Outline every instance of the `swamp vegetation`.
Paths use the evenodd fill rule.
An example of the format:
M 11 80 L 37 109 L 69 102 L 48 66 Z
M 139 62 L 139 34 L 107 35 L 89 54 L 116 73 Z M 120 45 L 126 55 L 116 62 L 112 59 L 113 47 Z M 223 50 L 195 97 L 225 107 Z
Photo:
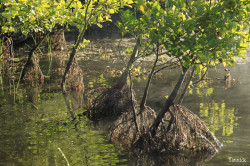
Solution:
M 238 126 L 248 123 L 249 116 L 246 112 L 249 94 L 245 92 L 249 89 L 248 64 L 234 66 L 236 60 L 246 62 L 249 37 L 250 7 L 247 0 L 214 1 L 208 0 L 189 1 L 185 0 L 173 1 L 156 0 L 150 1 L 91 0 L 53 1 L 44 0 L 40 2 L 23 0 L 13 2 L 1 1 L 0 51 L 1 57 L 0 87 L 1 91 L 0 98 L 1 138 L 0 164 L 9 165 L 112 165 L 116 164 L 141 165 L 167 165 L 178 164 L 229 163 L 235 158 L 247 162 L 246 156 L 249 152 L 249 130 Z M 235 127 L 242 136 L 234 135 Z M 237 98 L 239 106 L 231 103 Z M 239 102 L 240 95 L 244 96 Z M 235 148 L 244 144 L 242 148 Z M 110 35 L 105 36 L 102 32 Z

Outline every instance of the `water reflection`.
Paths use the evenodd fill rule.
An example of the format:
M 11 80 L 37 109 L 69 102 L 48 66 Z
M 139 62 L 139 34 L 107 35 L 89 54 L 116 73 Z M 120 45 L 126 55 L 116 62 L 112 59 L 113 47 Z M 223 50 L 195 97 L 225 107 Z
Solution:
M 63 92 L 63 94 L 65 101 L 67 109 L 70 114 L 73 121 L 77 119 L 77 111 L 82 109 L 84 107 L 83 92 L 84 91 L 77 91 L 73 90 L 75 91 L 69 91 Z
M 42 87 L 25 87 L 21 86 L 17 88 L 17 83 L 10 78 L 0 76 L 0 165 L 66 165 L 65 155 L 70 165 L 117 165 L 121 164 L 142 165 L 171 165 L 177 163 L 167 158 L 168 155 L 162 156 L 150 155 L 152 156 L 132 156 L 128 163 L 128 157 L 111 145 L 100 125 L 97 129 L 85 116 L 78 117 L 76 115 L 82 111 L 84 102 L 83 93 L 70 93 L 63 95 L 57 85 L 59 85 L 61 80 L 55 80 L 55 84 L 51 84 L 52 81 Z M 215 70 L 209 71 L 208 75 L 211 80 L 190 88 L 183 104 L 202 118 L 210 129 L 225 145 L 221 151 L 212 159 L 205 164 L 208 165 L 223 165 L 227 164 L 235 165 L 235 163 L 229 163 L 228 158 L 231 157 L 238 158 L 243 157 L 249 160 L 250 146 L 249 111 L 250 91 L 250 64 L 239 65 L 234 68 L 230 69 L 232 77 L 237 79 L 240 83 L 234 84 L 228 87 L 223 82 L 215 80 L 218 78 L 223 78 L 225 74 L 223 68 Z M 117 55 L 117 40 L 102 40 L 92 42 L 88 48 L 79 51 L 79 62 L 85 74 L 84 84 L 87 85 L 85 93 L 90 89 L 101 86 L 107 86 L 112 85 L 121 72 L 124 66 Z M 179 69 L 173 69 L 169 70 L 164 70 L 156 74 L 153 80 L 149 94 L 147 104 L 157 111 L 161 108 L 161 99 L 165 100 L 164 95 L 169 94 L 176 81 L 176 75 L 180 74 Z M 133 78 L 135 82 L 134 87 L 139 101 L 145 84 L 144 77 Z M 204 163 L 179 157 L 179 165 L 204 165 Z M 57 69 L 60 64 L 54 59 L 55 64 L 52 69 L 51 78 L 56 72 L 60 74 L 61 70 Z M 133 41 L 127 39 L 123 47 L 133 46 Z M 48 74 L 46 64 L 43 71 Z M 60 69 L 65 68 L 62 65 Z
M 212 100 L 206 99 L 205 101 L 201 101 L 199 104 L 199 113 L 200 117 L 204 120 L 211 131 L 212 133 L 217 134 L 219 133 L 215 133 L 220 130 L 222 136 L 230 136 L 233 134 L 234 128 L 235 127 L 237 126 L 237 122 L 238 118 L 235 114 L 235 108 L 226 106 L 227 105 L 226 101 L 221 99 L 217 100 Z M 213 86 L 212 88 L 210 84 L 214 82 L 210 80 L 211 81 L 203 81 L 200 83 L 194 88 L 189 88 L 189 94 L 193 95 L 197 95 L 201 98 L 206 98 L 211 97 L 215 92 Z M 225 90 L 226 90 L 231 87 L 231 83 L 230 86 L 225 81 L 221 81 L 222 86 L 226 86 Z M 196 93 L 192 92 L 195 91 Z
M 115 149 L 113 145 L 109 143 L 107 138 L 102 130 L 96 129 L 88 119 L 83 117 L 72 122 L 72 116 L 78 114 L 77 110 L 81 109 L 83 101 L 83 92 L 79 93 L 68 93 L 64 97 L 61 91 L 57 92 L 46 91 L 42 90 L 38 87 L 20 87 L 18 97 L 14 103 L 13 100 L 13 93 L 8 93 L 10 88 L 6 88 L 1 92 L 0 99 L 0 127 L 1 131 L 0 140 L 0 165 L 67 165 L 64 155 L 65 155 L 70 165 L 113 165 L 120 162 L 126 162 L 126 159 L 120 158 L 121 153 Z M 75 126 L 77 123 L 77 131 Z
M 217 131 L 222 130 L 221 133 L 222 136 L 230 136 L 233 134 L 234 128 L 235 127 L 237 126 L 238 117 L 235 116 L 235 110 L 232 106 L 232 108 L 227 108 L 226 105 L 225 101 L 223 99 L 221 102 L 217 102 L 213 100 L 206 103 L 200 103 L 200 114 L 201 118 L 205 121 L 210 130 L 215 134 Z
M 41 89 L 40 85 L 36 84 L 32 85 L 26 88 L 25 89 L 27 96 L 28 100 L 32 103 L 35 108 L 36 108 L 35 104 L 40 100 L 40 93 L 39 95 L 40 91 L 40 87 Z

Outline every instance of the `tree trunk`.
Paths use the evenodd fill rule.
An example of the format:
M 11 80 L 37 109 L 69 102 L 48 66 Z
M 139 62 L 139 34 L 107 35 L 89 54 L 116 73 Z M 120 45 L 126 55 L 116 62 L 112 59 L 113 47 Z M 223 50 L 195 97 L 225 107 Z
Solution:
M 162 121 L 162 120 L 164 117 L 165 113 L 169 111 L 170 106 L 173 105 L 175 99 L 182 84 L 185 78 L 186 74 L 188 70 L 188 68 L 184 68 L 183 66 L 183 72 L 180 77 L 175 87 L 169 97 L 166 101 L 163 108 L 158 115 L 154 121 L 154 122 L 151 127 L 150 129 L 150 133 L 153 138 L 156 134 L 156 131 L 159 126 L 159 125 Z
M 87 28 L 87 25 L 85 25 L 85 26 L 81 33 L 80 34 L 80 35 L 74 46 L 70 55 L 70 57 L 65 70 L 62 81 L 61 86 L 64 92 L 65 90 L 66 92 L 66 87 L 65 83 L 66 81 L 66 77 L 69 72 L 71 66 L 75 58 L 75 56 L 77 49 L 79 46 L 80 42 L 84 41 L 83 40 L 84 34 Z
M 88 21 L 87 18 L 87 14 L 88 8 L 90 4 L 91 1 L 89 1 L 86 9 L 85 14 L 84 27 L 80 33 L 80 34 L 74 45 L 68 62 L 63 76 L 61 86 L 64 92 L 65 90 L 66 92 L 66 87 L 65 83 L 66 81 L 66 77 L 69 72 L 71 66 L 75 57 L 76 52 L 80 44 L 83 40 L 85 32 L 87 28 L 89 19 L 91 18 L 91 16 L 90 14 Z
M 190 76 L 186 85 L 178 101 L 178 104 L 181 105 L 187 90 L 190 83 L 192 79 L 194 72 L 194 67 L 191 73 L 191 76 Z
M 136 44 L 134 47 L 133 51 L 127 65 L 125 70 L 121 76 L 119 80 L 113 87 L 114 88 L 121 88 L 126 84 L 128 79 L 129 71 L 131 68 L 134 62 L 136 57 L 136 53 L 137 53 L 139 47 L 140 41 L 141 40 L 137 39 Z

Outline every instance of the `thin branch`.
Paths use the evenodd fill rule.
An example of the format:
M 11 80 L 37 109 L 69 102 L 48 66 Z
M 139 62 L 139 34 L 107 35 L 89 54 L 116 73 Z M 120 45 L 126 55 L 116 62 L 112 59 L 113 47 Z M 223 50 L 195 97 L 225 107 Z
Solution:
M 170 63 L 171 64 L 175 62 L 171 62 L 175 59 L 173 58 L 169 60 L 164 63 L 158 65 L 155 67 L 159 67 Z
M 121 59 L 125 66 L 125 64 L 126 64 L 123 57 L 122 58 L 120 46 L 123 39 L 123 38 L 122 36 L 118 43 L 118 49 L 119 55 Z
M 140 112 L 143 111 L 143 110 L 145 107 L 147 97 L 148 93 L 148 88 L 149 90 L 150 83 L 154 74 L 155 68 L 158 61 L 159 49 L 159 45 L 157 45 L 156 54 L 156 58 L 153 65 L 150 75 L 149 74 L 148 79 L 144 92 L 144 94 L 141 101 L 140 106 Z
M 174 64 L 170 65 L 167 65 L 161 68 L 154 72 L 154 74 L 155 74 L 166 68 L 171 67 L 170 69 L 173 69 L 177 67 L 178 66 L 174 66 Z
M 132 90 L 133 83 L 132 82 L 132 78 L 130 70 L 129 69 L 128 73 L 130 80 L 130 86 L 131 100 L 132 109 L 133 113 L 135 126 L 136 128 L 136 132 L 139 132 L 140 135 L 140 132 L 137 121 L 136 111 L 133 99 L 134 98 Z
M 206 76 L 208 69 L 206 69 L 205 73 L 203 75 L 200 79 L 201 80 L 195 81 L 197 82 L 191 83 L 194 85 L 202 81 L 202 79 L 203 81 L 205 76 Z
M 58 149 L 64 158 L 67 164 L 67 166 L 70 166 L 70 164 L 66 156 L 63 152 L 59 146 L 58 145 Z

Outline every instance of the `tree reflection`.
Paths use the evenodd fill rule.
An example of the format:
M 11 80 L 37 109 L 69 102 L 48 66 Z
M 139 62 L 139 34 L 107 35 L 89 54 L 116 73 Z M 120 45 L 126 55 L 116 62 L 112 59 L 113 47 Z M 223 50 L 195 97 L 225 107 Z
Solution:
M 75 111 L 80 109 L 83 108 L 83 91 L 65 91 L 63 94 L 66 104 L 67 110 L 68 110 L 70 114 L 72 119 L 75 120 L 77 117 L 76 113 L 75 112 Z
M 209 99 L 202 102 L 200 102 L 200 116 L 206 123 L 211 132 L 215 134 L 217 132 L 221 132 L 221 135 L 227 137 L 232 135 L 234 131 L 234 127 L 237 126 L 238 117 L 235 116 L 235 108 L 233 107 L 227 107 L 226 104 L 225 100 L 218 101 Z M 215 92 L 214 88 L 210 87 L 210 82 L 211 80 L 207 81 L 203 81 L 198 84 L 197 84 L 195 88 L 189 88 L 189 94 L 193 94 L 195 93 L 201 98 L 211 98 L 212 94 L 216 93 Z
M 209 129 L 214 133 L 220 130 L 222 130 L 222 136 L 231 136 L 233 133 L 234 127 L 238 125 L 237 124 L 238 117 L 235 116 L 235 108 L 227 108 L 226 105 L 225 101 L 223 99 L 221 102 L 217 102 L 214 100 L 211 101 L 207 103 L 200 103 L 200 115 L 206 123 Z

